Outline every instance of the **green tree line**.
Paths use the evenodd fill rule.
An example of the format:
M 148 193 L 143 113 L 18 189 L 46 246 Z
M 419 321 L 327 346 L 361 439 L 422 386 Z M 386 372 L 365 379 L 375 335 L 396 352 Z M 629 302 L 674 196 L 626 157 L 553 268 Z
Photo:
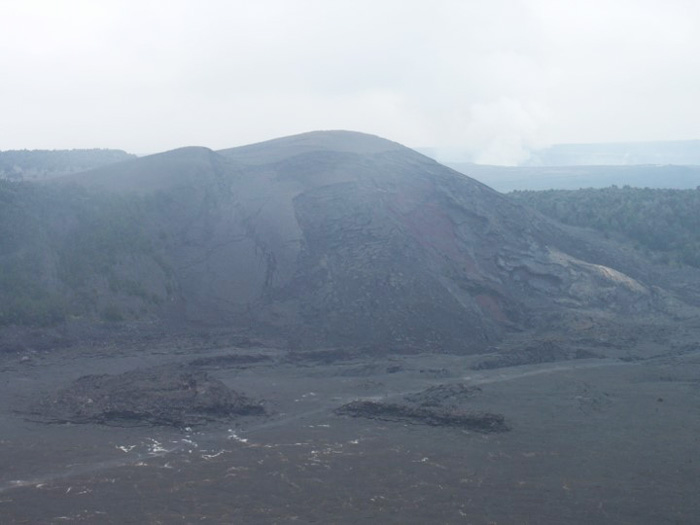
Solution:
M 646 252 L 658 262 L 674 264 L 683 264 L 700 267 L 700 187 L 693 190 L 656 189 L 611 186 L 607 188 L 597 189 L 530 191 L 515 191 L 509 194 L 514 199 L 535 208 L 544 214 L 567 224 L 595 229 L 607 234 L 619 234 L 633 241 L 636 247 Z

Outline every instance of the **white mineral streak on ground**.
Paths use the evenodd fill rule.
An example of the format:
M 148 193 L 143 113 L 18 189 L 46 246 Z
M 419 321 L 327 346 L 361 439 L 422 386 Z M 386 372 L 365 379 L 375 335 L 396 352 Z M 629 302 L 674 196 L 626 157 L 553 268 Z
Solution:
M 228 439 L 237 441 L 245 444 L 249 442 L 248 438 L 243 438 L 237 435 L 232 429 L 228 429 L 229 434 L 227 438 Z
M 202 454 L 202 458 L 206 460 L 209 460 L 220 456 L 226 452 L 230 452 L 228 450 L 223 449 L 218 452 L 213 454 Z

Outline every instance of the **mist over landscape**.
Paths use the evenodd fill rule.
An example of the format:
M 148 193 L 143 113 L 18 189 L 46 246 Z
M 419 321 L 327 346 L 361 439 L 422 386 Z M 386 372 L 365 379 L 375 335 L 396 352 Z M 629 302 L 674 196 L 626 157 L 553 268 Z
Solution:
M 316 0 L 243 2 L 99 2 L 35 0 L 0 4 L 0 108 L 5 126 L 0 126 L 0 523 L 302 523 L 635 524 L 694 523 L 698 514 L 700 373 L 700 155 L 698 48 L 700 8 L 692 1 L 555 2 L 550 0 L 321 2 Z

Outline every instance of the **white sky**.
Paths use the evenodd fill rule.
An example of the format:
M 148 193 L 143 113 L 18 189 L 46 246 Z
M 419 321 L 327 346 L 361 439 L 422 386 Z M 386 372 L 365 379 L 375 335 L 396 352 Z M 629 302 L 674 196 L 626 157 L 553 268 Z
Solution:
M 514 163 L 527 157 L 527 150 L 552 143 L 700 139 L 700 0 L 213 0 L 0 0 L 0 149 L 109 147 L 144 154 L 189 145 L 225 148 L 315 129 L 349 129 L 377 134 L 413 147 L 427 146 L 471 151 L 480 162 Z

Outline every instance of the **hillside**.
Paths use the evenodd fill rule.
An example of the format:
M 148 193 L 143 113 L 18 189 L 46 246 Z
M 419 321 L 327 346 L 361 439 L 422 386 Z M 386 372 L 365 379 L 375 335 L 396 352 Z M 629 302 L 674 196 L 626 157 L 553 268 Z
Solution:
M 16 324 L 45 326 L 85 316 L 93 319 L 124 320 L 123 307 L 136 308 L 138 303 L 160 301 L 160 297 L 145 290 L 165 279 L 154 279 L 151 272 L 157 260 L 149 230 L 142 229 L 146 215 L 137 200 L 112 194 L 90 192 L 77 186 L 50 186 L 0 180 L 0 244 L 3 248 L 0 259 L 0 326 Z
M 78 318 L 98 322 L 124 323 L 148 320 L 193 327 L 216 327 L 280 337 L 297 347 L 368 345 L 380 349 L 474 352 L 522 330 L 571 330 L 582 316 L 607 326 L 617 318 L 677 315 L 681 306 L 659 272 L 634 254 L 619 251 L 614 244 L 555 222 L 491 189 L 395 142 L 364 134 L 336 131 L 310 133 L 217 152 L 204 148 L 185 148 L 71 175 L 43 187 L 7 182 L 3 185 L 5 241 L 10 248 L 0 262 L 7 278 L 2 286 L 5 325 L 60 322 Z

